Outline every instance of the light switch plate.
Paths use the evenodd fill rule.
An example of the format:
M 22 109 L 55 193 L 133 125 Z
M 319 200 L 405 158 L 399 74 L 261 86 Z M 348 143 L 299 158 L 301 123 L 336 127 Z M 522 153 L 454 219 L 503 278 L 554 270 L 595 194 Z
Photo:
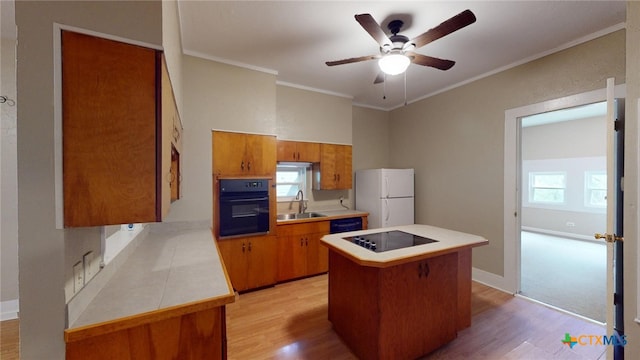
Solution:
M 84 262 L 80 261 L 73 266 L 74 284 L 74 293 L 76 293 L 81 290 L 84 285 L 84 268 L 83 263 Z

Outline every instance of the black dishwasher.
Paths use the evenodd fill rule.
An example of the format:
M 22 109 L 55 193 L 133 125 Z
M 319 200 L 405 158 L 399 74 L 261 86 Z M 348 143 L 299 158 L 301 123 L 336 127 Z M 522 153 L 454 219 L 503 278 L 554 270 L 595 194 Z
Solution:
M 337 233 L 353 231 L 362 230 L 363 228 L 362 217 L 355 217 L 353 218 L 346 218 L 330 220 L 330 233 Z

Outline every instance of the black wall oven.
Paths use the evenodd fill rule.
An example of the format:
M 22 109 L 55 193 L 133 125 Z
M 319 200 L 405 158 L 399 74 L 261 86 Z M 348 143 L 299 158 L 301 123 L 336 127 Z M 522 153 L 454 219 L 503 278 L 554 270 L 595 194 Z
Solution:
M 270 217 L 269 214 L 269 179 L 221 179 L 219 182 L 219 236 L 223 237 L 254 234 L 265 234 L 269 232 Z

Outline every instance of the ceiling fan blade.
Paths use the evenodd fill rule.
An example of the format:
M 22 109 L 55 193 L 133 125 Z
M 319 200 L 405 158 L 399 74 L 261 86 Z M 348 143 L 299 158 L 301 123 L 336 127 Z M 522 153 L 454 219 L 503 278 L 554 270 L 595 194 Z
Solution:
M 355 17 L 356 21 L 366 30 L 380 46 L 380 47 L 384 47 L 384 45 L 393 46 L 391 41 L 380 26 L 373 17 L 369 14 L 356 14 Z
M 358 62 L 371 60 L 380 58 L 380 55 L 367 55 L 369 56 L 365 56 L 334 61 L 328 61 L 327 60 L 326 65 L 331 66 L 353 63 Z
M 409 41 L 411 43 L 415 44 L 415 47 L 418 48 L 467 26 L 475 22 L 476 18 L 474 14 L 470 10 L 466 10 L 443 22 L 437 26 L 420 35 Z
M 435 68 L 442 70 L 447 70 L 451 68 L 455 63 L 455 61 L 436 58 L 420 54 L 414 53 L 405 54 L 410 57 L 413 63 L 420 65 L 427 66 Z
M 385 76 L 383 72 L 381 70 L 377 75 L 374 81 L 374 84 L 376 84 L 384 82 L 385 78 Z

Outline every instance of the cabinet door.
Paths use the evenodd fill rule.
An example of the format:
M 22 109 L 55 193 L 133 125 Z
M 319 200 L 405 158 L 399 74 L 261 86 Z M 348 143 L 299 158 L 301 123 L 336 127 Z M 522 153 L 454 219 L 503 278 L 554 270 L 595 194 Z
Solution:
M 328 271 L 328 248 L 322 245 L 320 240 L 326 233 L 315 233 L 307 236 L 308 240 L 307 253 L 307 274 L 310 275 L 316 274 L 323 273 Z
M 212 145 L 213 163 L 212 165 L 213 173 L 219 175 L 245 175 L 246 163 L 245 157 L 246 139 L 245 134 L 228 132 L 212 131 Z
M 319 165 L 314 165 L 315 174 L 314 175 L 314 189 L 318 189 L 327 190 L 336 189 L 337 184 L 336 161 L 336 157 L 337 145 L 329 144 L 320 144 L 321 152 L 321 157 Z
M 320 143 L 304 142 L 297 142 L 297 151 L 298 157 L 297 161 L 315 163 L 320 162 Z
M 275 236 L 264 236 L 260 237 L 247 238 L 249 260 L 247 278 L 247 288 L 255 288 L 275 284 L 276 280 L 277 264 L 277 245 Z
M 352 147 L 348 145 L 335 145 L 335 162 L 336 182 L 335 189 L 352 189 Z
M 457 313 L 457 253 L 452 253 L 428 259 L 387 268 L 382 271 L 381 286 L 381 305 L 385 308 L 380 310 L 381 339 L 402 339 L 402 347 L 394 346 L 393 341 L 384 342 L 385 346 L 381 348 L 380 358 L 417 358 L 452 340 L 456 337 L 456 318 L 450 315 Z
M 174 183 L 173 179 L 177 176 L 177 168 L 174 168 L 173 163 L 174 151 L 172 143 L 172 136 L 174 125 L 175 109 L 175 105 L 168 71 L 166 66 L 166 62 L 163 55 L 162 59 L 161 74 L 162 87 L 161 92 L 162 104 L 161 102 L 162 131 L 162 140 L 161 147 L 162 157 L 161 174 L 160 178 L 162 197 L 162 216 L 164 217 L 168 214 L 170 203 L 173 198 L 174 192 Z
M 277 140 L 277 161 L 284 161 L 293 162 L 298 161 L 297 143 L 295 141 Z
M 244 169 L 246 174 L 262 176 L 275 176 L 277 159 L 276 158 L 276 140 L 274 136 L 246 134 L 246 144 L 244 165 Z
M 96 226 L 113 224 L 155 222 L 161 220 L 161 209 L 158 184 L 162 175 L 156 161 L 158 149 L 156 145 L 160 131 L 160 119 L 156 113 L 157 100 L 157 54 L 155 50 L 68 31 L 62 31 L 62 124 L 64 221 L 64 227 Z
M 248 289 L 247 281 L 248 265 L 247 253 L 248 249 L 247 242 L 243 239 L 218 240 L 218 246 L 224 262 L 224 265 L 229 275 L 232 284 L 235 290 L 240 291 Z
M 291 236 L 280 237 L 278 240 L 278 272 L 277 281 L 284 281 L 300 277 L 305 276 L 307 272 L 307 247 L 304 235 L 289 235 Z

